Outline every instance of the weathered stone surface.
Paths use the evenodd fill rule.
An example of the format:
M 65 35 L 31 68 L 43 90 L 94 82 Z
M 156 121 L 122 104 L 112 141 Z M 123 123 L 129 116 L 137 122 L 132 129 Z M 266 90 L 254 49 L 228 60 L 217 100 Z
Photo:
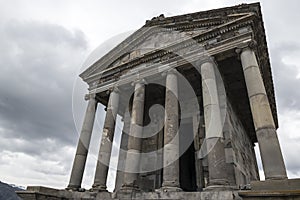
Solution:
M 300 198 L 300 190 L 294 190 L 290 191 L 243 191 L 238 193 L 241 198 L 245 200 L 299 200 Z
M 163 163 L 164 168 L 163 169 L 163 181 L 162 185 L 165 190 L 173 190 L 171 189 L 178 190 L 180 185 L 179 184 L 179 135 L 178 122 L 179 124 L 178 117 L 178 87 L 176 70 L 172 70 L 167 73 L 166 82 L 166 86 L 165 109 L 165 119 L 164 140 Z
M 226 109 L 227 111 L 226 118 L 223 129 L 224 133 L 225 141 L 226 145 L 225 146 L 225 150 L 226 162 L 228 166 L 227 172 L 230 184 L 239 187 L 249 184 L 252 180 L 259 180 L 258 170 L 256 160 L 254 149 L 254 146 L 251 141 L 241 121 L 233 109 L 231 103 L 227 99 L 227 105 Z
M 243 49 L 242 48 L 241 59 L 242 65 L 244 70 L 245 80 L 249 97 L 250 104 L 256 132 L 257 137 L 260 149 L 263 166 L 266 179 L 285 179 L 287 178 L 285 166 L 276 132 L 273 116 L 271 114 L 271 110 L 265 89 L 259 69 L 258 65 L 254 51 L 248 47 Z M 252 83 L 257 80 L 256 84 Z
M 253 119 L 256 130 L 259 129 L 266 127 L 271 127 L 275 129 L 275 126 L 271 112 L 267 97 L 265 94 L 257 94 L 259 95 L 252 96 L 250 102 L 251 107 L 252 111 Z
M 256 132 L 259 141 L 261 158 L 262 158 L 262 162 L 266 179 L 285 179 L 287 178 L 286 171 L 283 159 L 282 154 L 278 140 L 277 134 L 275 129 L 273 128 L 264 128 L 266 129 L 261 129 Z
M 107 179 L 110 160 L 114 135 L 115 129 L 115 123 L 118 111 L 119 99 L 119 95 L 117 89 L 114 89 L 111 93 L 109 99 L 106 115 L 104 123 L 104 127 L 103 129 L 99 152 L 96 169 L 93 187 L 93 189 L 98 190 L 106 190 L 106 183 Z
M 256 181 L 252 181 L 251 184 L 251 189 L 254 190 L 282 190 L 280 191 L 287 190 L 300 190 L 300 179 L 287 179 L 283 180 L 272 180 Z
M 201 65 L 202 85 L 202 91 L 203 101 L 204 113 L 206 137 L 207 138 L 223 137 L 221 115 L 219 102 L 218 97 L 218 95 L 216 79 L 214 67 L 214 63 L 210 62 L 206 62 Z
M 122 133 L 121 137 L 121 141 L 119 153 L 118 166 L 116 177 L 115 189 L 114 190 L 115 192 L 119 190 L 124 183 L 124 174 L 126 161 L 127 153 L 128 142 L 130 127 L 130 115 L 129 110 L 126 110 L 123 119 L 124 124 Z
M 269 199 L 281 200 L 285 200 L 289 199 L 296 200 L 300 199 L 300 179 L 286 179 L 284 180 L 275 180 L 255 181 L 251 182 L 251 190 L 238 192 L 239 196 L 240 196 L 244 199 L 248 200 Z
M 132 108 L 131 120 L 130 129 L 130 135 L 128 141 L 128 148 L 125 167 L 124 180 L 124 185 L 121 187 L 124 189 L 130 188 L 134 188 L 138 187 L 137 183 L 137 179 L 139 171 L 140 161 L 140 156 L 142 141 L 142 131 L 144 111 L 145 89 L 145 84 L 143 80 L 135 83 L 134 95 L 133 99 Z
M 85 117 L 83 123 L 78 143 L 75 157 L 71 174 L 69 183 L 68 188 L 73 189 L 78 189 L 81 187 L 81 183 L 84 171 L 87 155 L 90 143 L 91 136 L 94 122 L 97 105 L 97 102 L 95 98 L 95 95 L 90 95 L 90 97 L 86 111 Z
M 193 117 L 193 126 L 194 140 L 195 158 L 196 182 L 197 186 L 197 190 L 200 191 L 205 187 L 204 172 L 203 164 L 202 162 L 202 158 L 200 158 L 199 159 L 198 154 L 203 144 L 204 136 L 205 132 L 204 127 L 204 120 L 203 116 L 200 116 L 196 114 Z
M 225 152 L 224 148 L 223 131 L 221 116 L 218 94 L 214 64 L 210 61 L 201 64 L 202 85 L 202 89 L 204 112 L 205 125 L 206 137 L 206 142 L 208 157 L 209 179 L 209 186 L 222 185 L 227 185 L 228 183 L 226 171 Z

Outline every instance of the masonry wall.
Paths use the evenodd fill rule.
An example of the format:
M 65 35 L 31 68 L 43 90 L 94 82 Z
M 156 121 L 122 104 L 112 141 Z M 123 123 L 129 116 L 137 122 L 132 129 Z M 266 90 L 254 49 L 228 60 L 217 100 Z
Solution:
M 244 128 L 238 116 L 233 109 L 231 103 L 227 100 L 226 116 L 225 118 L 224 129 L 225 147 L 226 161 L 228 164 L 228 170 L 229 180 L 231 185 L 242 186 L 250 183 L 250 181 L 259 179 L 257 164 L 254 149 L 254 145 L 251 141 Z

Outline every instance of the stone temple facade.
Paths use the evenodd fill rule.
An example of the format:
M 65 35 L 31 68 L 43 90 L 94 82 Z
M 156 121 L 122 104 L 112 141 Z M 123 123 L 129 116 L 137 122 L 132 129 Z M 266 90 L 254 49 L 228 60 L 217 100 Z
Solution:
M 278 124 L 272 77 L 260 5 L 256 3 L 170 17 L 159 16 L 147 21 L 144 26 L 135 32 L 83 72 L 80 76 L 89 86 L 86 98 L 88 102 L 71 174 L 69 184 L 64 191 L 41 187 L 28 187 L 27 191 L 18 194 L 25 199 L 192 199 L 258 199 L 271 198 L 278 199 L 299 198 L 300 190 L 299 181 L 287 179 L 286 169 L 276 131 Z M 95 174 L 94 183 L 89 190 L 81 189 L 81 184 L 88 152 L 97 106 L 100 103 L 106 106 L 106 113 Z M 114 137 L 121 137 L 118 167 L 114 193 L 107 192 L 107 179 Z M 266 181 L 260 181 L 254 148 L 255 144 L 259 146 Z M 124 125 L 121 133 L 115 131 L 117 115 L 121 116 Z

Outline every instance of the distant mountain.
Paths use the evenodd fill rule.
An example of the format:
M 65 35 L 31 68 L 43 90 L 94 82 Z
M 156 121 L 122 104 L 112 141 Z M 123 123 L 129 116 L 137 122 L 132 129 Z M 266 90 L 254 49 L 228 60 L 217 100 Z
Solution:
M 15 191 L 19 191 L 26 190 L 26 188 L 22 186 L 18 186 L 14 184 L 7 184 L 12 187 L 13 187 Z M 0 182 L 1 182 L 1 181 L 0 180 Z
M 7 184 L 0 181 L 0 200 L 21 200 L 17 195 L 15 192 L 16 191 L 24 190 L 24 188 L 22 187 Z

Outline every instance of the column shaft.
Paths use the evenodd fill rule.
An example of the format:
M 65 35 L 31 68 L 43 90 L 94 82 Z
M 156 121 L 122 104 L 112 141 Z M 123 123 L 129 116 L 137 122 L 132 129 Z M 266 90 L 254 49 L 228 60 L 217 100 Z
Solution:
M 179 132 L 178 125 L 179 121 L 178 114 L 178 84 L 176 70 L 174 69 L 167 73 L 166 82 L 165 110 L 165 116 L 164 137 L 164 141 L 163 164 L 163 181 L 162 186 L 164 190 L 180 190 L 179 175 L 179 135 L 178 130 Z
M 124 113 L 123 120 L 124 124 L 121 138 L 118 162 L 117 175 L 116 174 L 115 192 L 119 190 L 124 183 L 124 179 L 125 163 L 127 155 L 128 140 L 130 128 L 130 114 L 128 110 Z
M 214 62 L 208 61 L 201 64 L 202 86 L 203 97 L 204 117 L 205 125 L 206 141 L 208 156 L 209 186 L 223 185 L 227 185 L 228 183 L 226 175 L 226 171 L 225 152 L 223 140 L 223 125 L 221 119 L 221 115 L 219 102 L 215 71 L 214 68 Z
M 137 181 L 138 176 L 140 169 L 140 156 L 142 144 L 142 132 L 144 113 L 145 90 L 145 86 L 143 82 L 135 82 L 135 88 L 132 106 L 131 122 L 130 127 L 130 135 L 128 141 L 128 148 L 126 162 L 125 167 L 124 180 L 124 184 L 121 189 L 131 189 L 138 188 Z
M 245 78 L 253 119 L 262 160 L 265 176 L 266 179 L 284 179 L 287 177 L 286 170 L 280 146 L 277 135 L 276 129 L 273 118 L 270 106 L 263 81 L 257 61 L 254 51 L 249 48 L 244 48 L 241 53 L 241 60 Z
M 112 148 L 113 138 L 114 137 L 115 125 L 116 117 L 118 112 L 119 96 L 118 91 L 117 93 L 115 88 L 110 94 L 106 113 L 102 135 L 98 157 L 95 176 L 94 180 L 93 189 L 102 190 L 106 191 L 106 184 L 109 167 L 110 160 Z
M 194 140 L 195 158 L 195 163 L 196 177 L 197 191 L 201 191 L 205 187 L 204 176 L 203 171 L 202 158 L 199 158 L 198 155 L 202 145 L 204 136 L 204 131 L 202 125 L 204 124 L 204 120 L 202 116 L 199 116 L 199 114 L 194 114 L 193 119 L 193 126 Z
M 90 97 L 86 111 L 85 116 L 83 123 L 82 128 L 77 146 L 76 154 L 74 159 L 73 166 L 70 178 L 69 184 L 67 188 L 76 190 L 80 188 L 84 171 L 87 156 L 90 143 L 91 135 L 92 133 L 95 116 L 97 106 L 97 102 L 95 98 L 95 95 L 90 95 Z
M 157 164 L 158 168 L 156 174 L 156 189 L 158 189 L 162 187 L 162 182 L 163 170 L 162 165 L 163 167 L 163 139 L 164 135 L 163 132 L 163 128 L 164 127 L 160 126 L 160 121 L 164 120 L 163 116 L 159 116 L 157 122 L 158 120 L 157 137 Z

